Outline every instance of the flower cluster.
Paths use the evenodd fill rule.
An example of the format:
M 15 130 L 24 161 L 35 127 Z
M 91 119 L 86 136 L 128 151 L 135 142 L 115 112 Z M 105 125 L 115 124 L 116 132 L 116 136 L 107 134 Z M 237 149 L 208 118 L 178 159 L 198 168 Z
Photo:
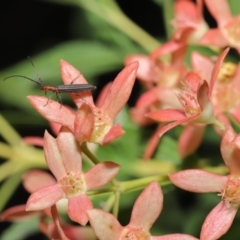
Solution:
M 213 240 L 221 238 L 230 228 L 240 205 L 240 134 L 235 133 L 240 127 L 240 65 L 227 60 L 231 46 L 240 52 L 239 16 L 232 16 L 227 0 L 175 0 L 174 5 L 174 18 L 169 22 L 174 30 L 171 38 L 147 55 L 137 54 L 126 56 L 124 60 L 125 66 L 112 82 L 108 83 L 99 94 L 97 101 L 94 101 L 91 91 L 68 93 L 75 105 L 75 109 L 43 96 L 28 96 L 29 103 L 49 122 L 55 134 L 55 138 L 46 130 L 43 137 L 26 137 L 19 143 L 12 142 L 13 155 L 5 155 L 10 159 L 23 155 L 19 149 L 27 149 L 25 156 L 37 150 L 32 145 L 43 147 L 44 158 L 50 174 L 40 170 L 30 170 L 23 175 L 23 185 L 30 195 L 26 204 L 7 209 L 0 216 L 1 220 L 15 221 L 35 217 L 39 218 L 39 228 L 49 239 L 85 239 L 114 240 Z M 193 193 L 206 193 L 213 192 L 218 194 L 220 201 L 207 216 L 202 225 L 199 238 L 183 233 L 156 233 L 162 236 L 155 236 L 149 231 L 154 224 L 158 224 L 157 220 L 163 208 L 163 193 L 164 187 L 171 184 Z M 117 145 L 119 138 L 129 129 L 122 127 L 120 114 L 127 104 L 136 79 L 140 82 L 143 90 L 129 113 L 132 123 L 136 123 L 134 131 L 140 130 L 136 125 L 145 127 L 151 124 L 158 124 L 144 149 L 142 161 L 134 164 L 129 159 L 125 159 L 126 167 L 118 162 L 122 144 Z M 199 164 L 192 163 L 193 169 L 184 164 L 187 156 L 190 160 L 203 141 L 205 132 L 209 129 L 210 124 L 213 128 L 220 143 L 220 151 L 226 167 L 221 171 Z M 167 131 L 178 128 L 177 137 L 178 153 L 182 161 L 166 173 L 162 170 L 167 168 L 163 161 L 159 164 L 154 161 L 154 152 L 161 144 L 160 139 L 166 138 Z M 123 226 L 119 217 L 120 213 L 120 195 L 142 189 L 133 206 L 129 224 Z M 87 84 L 86 78 L 68 62 L 61 60 L 60 65 L 62 79 L 64 84 Z M 111 159 L 103 159 L 91 148 L 91 144 L 98 145 L 102 148 L 113 144 Z M 204 3 L 217 23 L 217 28 L 211 29 L 205 20 L 203 13 Z M 197 44 L 206 49 L 212 54 L 205 55 L 195 49 L 189 50 L 193 44 Z M 139 169 L 142 163 L 147 170 L 153 165 L 154 174 L 143 175 Z M 126 152 L 130 148 L 138 148 L 138 142 L 128 138 Z M 117 181 L 117 173 L 121 179 L 125 168 L 128 168 L 129 176 Z M 107 199 L 95 202 L 96 197 L 108 195 Z M 62 214 L 60 204 L 65 206 Z M 142 176 L 138 179 L 132 179 L 133 176 Z M 177 171 L 181 165 L 184 170 Z M 33 168 L 34 163 L 27 168 Z

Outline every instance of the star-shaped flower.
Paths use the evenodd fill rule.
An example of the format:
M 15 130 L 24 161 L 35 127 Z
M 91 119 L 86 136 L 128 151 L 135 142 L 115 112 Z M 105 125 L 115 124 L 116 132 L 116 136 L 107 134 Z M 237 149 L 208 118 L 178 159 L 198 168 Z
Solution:
M 218 27 L 213 29 L 210 29 L 206 34 L 202 40 L 201 43 L 207 44 L 209 45 L 210 44 L 214 46 L 223 47 L 230 46 L 236 48 L 237 51 L 240 52 L 240 36 L 239 32 L 240 24 L 240 15 L 236 16 L 232 14 L 227 0 L 205 0 L 208 9 L 215 19 L 218 25 Z
M 47 120 L 61 124 L 63 126 L 67 126 L 74 134 L 76 139 L 80 142 L 84 142 L 86 141 L 105 145 L 122 135 L 124 132 L 119 123 L 114 124 L 114 119 L 129 99 L 135 81 L 138 65 L 137 61 L 125 67 L 118 75 L 113 82 L 104 89 L 104 93 L 100 94 L 100 98 L 96 106 L 93 102 L 92 96 L 90 92 L 84 92 L 77 94 L 70 94 L 74 102 L 78 108 L 77 113 L 63 105 L 59 110 L 59 103 L 50 100 L 46 106 L 47 99 L 45 97 L 29 96 L 28 98 L 30 102 L 40 114 L 44 116 Z M 87 82 L 81 73 L 67 62 L 62 60 L 61 63 L 61 72 L 62 78 L 65 84 L 71 84 L 72 80 L 75 79 L 74 84 L 85 84 Z
M 212 71 L 211 78 L 209 82 L 206 80 L 201 78 L 197 73 L 191 72 L 187 74 L 183 83 L 183 89 L 178 95 L 179 100 L 182 105 L 182 109 L 165 109 L 149 113 L 145 115 L 148 117 L 156 121 L 163 122 L 173 122 L 168 124 L 161 128 L 158 133 L 160 137 L 167 131 L 178 125 L 183 124 L 187 124 L 187 126 L 190 126 L 189 131 L 185 134 L 193 133 L 195 128 L 198 133 L 195 137 L 202 136 L 201 131 L 199 132 L 203 125 L 210 124 L 215 124 L 224 130 L 224 125 L 215 118 L 213 104 L 211 100 L 213 87 L 216 80 L 222 63 L 229 50 L 230 49 L 226 49 L 219 57 Z
M 36 211 L 51 207 L 53 205 L 59 200 L 63 198 L 68 198 L 68 214 L 71 219 L 83 225 L 87 224 L 88 218 L 85 212 L 93 207 L 91 202 L 87 195 L 87 191 L 90 189 L 95 189 L 103 186 L 112 180 L 119 170 L 119 165 L 112 162 L 106 162 L 100 163 L 91 168 L 88 172 L 84 173 L 82 171 L 82 161 L 80 148 L 73 135 L 68 128 L 63 127 L 55 140 L 48 132 L 45 132 L 44 139 L 44 152 L 46 161 L 49 168 L 56 178 L 57 179 L 57 183 L 39 189 L 30 196 L 27 202 L 27 211 Z
M 68 224 L 64 222 L 60 219 L 57 220 L 60 221 L 60 226 L 55 223 L 54 221 L 50 221 L 51 217 L 53 218 L 54 213 L 48 208 L 38 211 L 26 211 L 26 205 L 24 204 L 8 208 L 8 209 L 1 213 L 0 217 L 0 221 L 8 221 L 13 222 L 22 221 L 28 219 L 39 218 L 39 225 L 40 231 L 46 235 L 50 239 L 63 239 L 59 232 L 60 227 L 62 235 L 66 235 L 70 240 L 78 239 L 81 235 L 81 238 L 86 239 L 92 239 L 94 235 L 93 231 L 89 227 L 77 226 L 73 226 Z M 41 170 L 31 170 L 24 174 L 23 179 L 23 185 L 26 190 L 30 193 L 32 193 L 39 189 L 56 183 L 56 181 L 53 176 L 46 172 Z
M 200 239 L 209 240 L 218 239 L 228 231 L 239 208 L 240 204 L 240 165 L 240 135 L 236 135 L 232 128 L 229 126 L 224 135 L 221 144 L 221 152 L 223 159 L 229 170 L 230 174 L 227 176 L 223 176 L 215 174 L 202 170 L 185 170 L 175 173 L 169 175 L 171 181 L 177 186 L 188 191 L 201 193 L 214 192 L 218 192 L 222 199 L 218 205 L 209 213 L 203 224 Z
M 195 240 L 197 239 L 189 235 L 181 234 L 171 234 L 163 236 L 151 236 L 149 231 L 151 227 L 157 218 L 160 213 L 162 209 L 163 203 L 163 196 L 162 191 L 158 183 L 155 181 L 148 185 L 145 189 L 140 195 L 136 201 L 133 207 L 130 223 L 126 227 L 121 226 L 115 217 L 111 214 L 101 210 L 97 209 L 88 210 L 87 213 L 88 214 L 90 223 L 96 235 L 99 240 L 123 240 L 127 239 L 158 240 Z

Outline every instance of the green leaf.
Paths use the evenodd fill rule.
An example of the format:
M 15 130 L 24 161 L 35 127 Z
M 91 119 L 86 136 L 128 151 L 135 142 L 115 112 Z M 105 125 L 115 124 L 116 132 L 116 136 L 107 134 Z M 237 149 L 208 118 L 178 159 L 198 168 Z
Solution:
M 86 20 L 85 24 L 89 25 L 87 26 L 90 30 L 91 28 L 90 34 L 93 36 L 89 36 L 93 39 L 100 39 L 98 40 L 103 41 L 106 43 L 111 46 L 113 46 L 121 52 L 121 55 L 125 54 L 125 56 L 132 53 L 146 53 L 146 51 L 145 51 L 134 42 L 125 34 L 114 27 L 108 22 L 104 21 L 101 19 L 96 15 L 86 11 L 84 14 L 86 16 Z M 81 17 L 80 15 L 77 16 Z
M 23 240 L 37 232 L 39 232 L 39 221 L 36 217 L 35 219 L 24 220 L 24 221 L 13 223 L 9 228 L 5 230 L 1 236 L 1 240 Z
M 163 0 L 162 3 L 163 11 L 162 11 L 164 19 L 164 23 L 167 36 L 168 39 L 170 39 L 172 35 L 173 31 L 173 28 L 171 24 L 170 25 L 170 21 L 174 18 L 174 5 L 173 0 Z
M 11 145 L 18 145 L 21 140 L 21 138 L 19 134 L 16 131 L 2 115 L 0 113 L 0 127 L 1 125 L 0 131 L 0 135 Z
M 154 155 L 154 159 L 162 161 L 169 161 L 177 165 L 180 164 L 181 164 L 181 158 L 179 154 L 178 147 L 178 142 L 167 135 L 164 135 L 161 139 L 161 140 L 155 154 Z
M 236 16 L 240 14 L 240 7 L 239 0 L 228 0 L 229 6 L 231 10 L 232 14 Z
M 0 206 L 0 211 L 1 213 L 3 209 L 18 186 L 21 182 L 23 173 L 23 171 L 19 171 L 17 172 L 15 171 L 13 175 L 9 176 L 2 184 L 0 190 L 1 197 Z

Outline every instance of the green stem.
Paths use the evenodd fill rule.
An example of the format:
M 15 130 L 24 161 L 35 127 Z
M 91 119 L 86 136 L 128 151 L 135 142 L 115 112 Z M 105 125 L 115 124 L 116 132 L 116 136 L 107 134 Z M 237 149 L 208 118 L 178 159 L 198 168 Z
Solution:
M 0 115 L 0 133 L 5 140 L 11 145 L 18 145 L 20 143 L 21 139 L 21 138 L 11 125 L 5 120 L 1 114 Z
M 116 195 L 112 194 L 110 196 L 104 204 L 103 208 L 101 208 L 105 211 L 110 212 L 112 208 L 113 204 L 114 205 L 115 200 L 115 196 Z
M 100 162 L 92 153 L 88 148 L 87 143 L 85 142 L 81 144 L 81 149 L 84 154 L 96 165 L 97 164 Z
M 12 147 L 11 147 L 8 145 L 4 143 L 0 142 L 0 156 L 1 158 L 5 158 L 7 159 L 11 157 L 12 155 Z
M 167 38 L 168 39 L 170 39 L 172 35 L 173 31 L 173 27 L 171 26 L 170 22 L 174 17 L 173 4 L 174 6 L 173 0 L 163 0 L 162 2 L 163 12 L 162 10 L 163 14 L 164 22 Z
M 145 187 L 153 181 L 158 181 L 160 184 L 160 181 L 162 186 L 169 185 L 170 183 L 170 181 L 165 181 L 166 177 L 160 176 L 161 175 L 157 175 L 155 176 L 154 176 L 143 178 L 140 179 L 127 181 L 123 182 L 120 184 L 121 192 L 125 193 L 128 192 L 135 190 L 144 188 Z M 165 180 L 164 182 L 162 181 Z
M 56 0 L 50 0 L 51 2 L 55 2 L 68 5 L 74 5 L 83 8 L 88 11 L 96 15 L 108 23 L 124 33 L 137 43 L 144 49 L 149 53 L 156 49 L 161 43 L 142 29 L 124 14 L 115 2 L 114 0 L 103 1 L 97 0 L 87 0 L 89 1 L 83 0 L 63 0 L 60 2 Z
M 121 193 L 118 191 L 116 191 L 115 194 L 115 199 L 113 207 L 113 214 L 117 219 L 119 211 L 119 206 Z
M 239 131 L 240 129 L 240 124 L 239 123 L 231 114 L 227 113 L 226 114 L 227 116 L 233 124 Z
M 1 213 L 3 209 L 7 203 L 9 199 L 12 195 L 16 189 L 17 187 L 21 182 L 22 177 L 24 170 L 18 172 L 14 172 L 9 178 L 7 178 L 1 186 L 0 191 L 1 200 L 0 203 L 0 211 Z

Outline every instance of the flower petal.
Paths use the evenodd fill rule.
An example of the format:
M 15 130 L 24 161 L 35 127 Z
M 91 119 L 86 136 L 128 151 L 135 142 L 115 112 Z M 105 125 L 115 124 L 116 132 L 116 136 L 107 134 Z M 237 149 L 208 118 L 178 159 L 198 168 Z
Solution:
M 232 15 L 230 10 L 229 7 L 229 3 L 225 0 L 205 0 L 205 4 L 206 4 L 208 9 L 215 19 L 220 27 L 225 24 L 230 20 L 232 19 Z
M 94 116 L 93 109 L 88 104 L 84 103 L 83 103 L 78 110 L 76 116 L 74 123 L 74 134 L 76 139 L 81 143 L 89 140 L 91 137 L 94 127 Z
M 215 174 L 205 171 L 201 170 L 197 170 L 193 169 L 195 170 L 185 170 L 181 171 L 171 174 L 169 174 L 169 177 L 172 183 L 178 187 L 188 191 L 195 192 L 205 193 L 206 192 L 220 192 L 225 184 L 226 184 L 228 177 Z
M 70 64 L 67 61 L 61 60 L 60 63 L 61 74 L 63 81 L 65 85 L 74 84 L 86 84 L 88 83 L 80 71 L 75 68 Z M 92 95 L 90 91 L 85 91 L 87 92 L 80 92 L 77 94 L 70 94 L 70 95 L 74 102 L 78 107 L 82 104 L 83 98 L 90 104 L 93 106 L 93 100 Z
M 191 119 L 192 119 L 196 117 L 197 116 L 194 116 L 187 118 L 177 121 L 170 123 L 161 128 L 160 129 L 158 133 L 160 139 L 162 136 L 162 135 L 171 129 L 179 125 L 189 121 L 190 123 Z
M 158 217 L 162 209 L 163 203 L 163 196 L 162 191 L 158 183 L 159 182 L 154 181 L 146 187 L 136 200 L 133 208 L 130 222 L 128 226 L 138 229 L 140 228 L 144 231 L 149 231 L 149 230 Z
M 84 174 L 87 187 L 88 190 L 98 188 L 103 186 L 108 183 L 115 177 L 118 172 L 120 168 L 121 167 L 117 164 L 112 162 L 102 162 L 104 163 L 100 163 L 91 168 L 89 171 Z
M 33 137 L 29 136 L 27 137 L 25 137 L 22 139 L 24 143 L 37 146 L 40 147 L 42 147 L 44 142 L 42 137 L 37 137 L 31 136 Z
M 65 166 L 63 164 L 61 154 L 58 148 L 56 141 L 56 139 L 51 136 L 47 131 L 45 131 L 44 138 L 44 153 L 47 164 L 49 168 L 54 175 L 57 179 L 58 180 L 62 179 L 66 174 Z
M 51 122 L 50 120 L 49 124 L 51 129 L 55 136 L 56 135 L 59 133 L 59 132 L 62 125 L 54 122 Z
M 25 189 L 30 193 L 32 193 L 39 189 L 43 187 L 49 186 L 55 184 L 56 184 L 56 180 L 53 177 L 53 176 L 46 172 L 41 170 L 31 170 L 24 174 L 23 179 L 23 184 Z
M 29 96 L 27 97 L 29 101 L 33 106 L 43 117 L 49 121 L 50 121 L 61 124 L 61 125 L 66 126 L 73 131 L 73 125 L 75 117 L 75 114 L 69 109 L 62 105 L 61 105 L 55 101 L 49 100 L 48 98 L 44 97 L 33 96 Z
M 168 54 L 169 54 L 178 50 L 182 47 L 183 47 L 184 43 L 183 42 L 179 42 L 171 40 L 167 42 L 160 45 L 160 47 L 159 47 L 150 54 L 150 58 L 153 59 L 157 59 L 163 55 Z
M 61 152 L 62 161 L 64 166 L 67 173 L 72 172 L 76 172 L 81 173 L 82 165 L 82 160 L 80 147 L 78 143 L 76 141 L 74 136 L 70 130 L 66 127 L 62 127 L 58 136 L 56 140 L 58 148 Z
M 185 17 L 184 19 L 188 19 L 193 21 L 197 21 L 201 16 L 199 16 L 199 13 L 197 7 L 199 6 L 195 4 L 191 1 L 176 1 L 174 4 L 174 9 L 176 17 L 182 18 Z
M 199 239 L 189 235 L 185 234 L 167 234 L 167 235 L 156 237 L 158 236 L 151 236 L 151 240 L 199 240 Z
M 235 108 L 231 110 L 232 115 L 239 123 L 240 121 L 240 102 L 238 102 L 235 107 Z
M 89 217 L 89 221 L 96 235 L 99 240 L 119 240 L 122 238 L 120 238 L 122 234 L 123 228 L 119 223 L 115 217 L 111 214 L 102 210 L 97 209 L 93 209 L 88 211 L 87 212 L 87 213 Z
M 201 115 L 204 115 L 204 111 L 211 102 L 209 96 L 209 86 L 206 80 L 202 80 L 199 85 L 197 91 L 197 99 L 200 106 L 202 110 Z M 208 115 L 212 116 L 213 114 L 213 108 L 212 111 L 207 111 L 211 113 L 206 114 Z
M 234 218 L 237 212 L 238 208 L 229 206 L 223 201 L 221 201 L 209 214 L 205 220 L 203 224 L 200 236 L 200 239 L 209 240 L 215 239 L 219 239 L 222 235 L 226 233 L 232 224 Z
M 64 233 L 67 238 L 64 238 L 64 240 L 67 239 L 66 240 L 70 239 L 73 240 L 79 240 L 79 239 L 79 235 L 81 237 L 80 239 L 83 240 L 95 239 L 95 236 L 93 231 L 90 227 L 75 226 L 61 222 L 61 226 Z M 60 237 L 59 230 L 54 222 L 47 221 L 42 220 L 39 225 L 41 232 L 45 234 L 49 239 L 63 239 L 63 236 L 61 236 Z
M 28 199 L 26 206 L 26 211 L 36 211 L 45 209 L 52 206 L 59 200 L 64 197 L 64 194 L 62 190 L 58 184 L 56 184 L 54 185 L 42 188 L 32 193 Z
M 186 113 L 185 115 L 184 111 L 176 109 L 163 109 L 158 111 L 147 113 L 145 116 L 150 118 L 156 121 L 161 122 L 165 122 L 176 121 L 184 119 L 186 119 Z
M 185 157 L 190 155 L 190 154 L 194 153 L 197 148 L 198 148 L 202 141 L 203 136 L 205 131 L 205 125 L 201 125 L 187 124 L 181 134 L 178 144 L 178 147 L 181 157 L 185 158 Z
M 71 220 L 77 222 L 82 225 L 84 226 L 86 225 L 88 221 L 88 217 L 86 211 L 92 209 L 93 207 L 92 203 L 88 197 L 85 193 L 83 193 L 73 197 L 69 198 L 68 205 L 68 214 Z
M 240 160 L 239 162 L 240 156 L 240 149 L 238 143 L 239 139 L 233 129 L 229 126 L 227 130 L 225 132 L 222 139 L 221 146 L 221 152 L 223 159 L 229 170 L 231 174 L 238 175 L 240 174 Z
M 191 65 L 192 67 L 194 72 L 201 76 L 201 79 L 210 80 L 209 77 L 210 75 L 211 77 L 212 68 L 213 70 L 214 65 L 210 58 L 204 56 L 198 52 L 193 52 L 191 58 Z
M 110 82 L 106 84 L 103 88 L 98 96 L 96 103 L 95 101 L 95 105 L 97 108 L 101 108 L 104 103 L 105 100 L 107 96 L 108 92 L 112 85 L 112 82 Z
M 19 205 L 9 208 L 1 213 L 0 217 L 0 221 L 18 221 L 32 218 L 33 217 L 39 216 L 40 212 L 36 211 L 32 211 L 26 212 L 26 206 L 24 203 L 23 205 Z
M 162 125 L 159 125 L 157 128 L 157 129 L 150 138 L 148 142 L 144 152 L 143 159 L 148 159 L 152 156 L 158 145 L 159 141 L 159 137 L 158 133 L 162 127 Z
M 104 137 L 103 142 L 102 140 L 102 145 L 104 146 L 111 142 L 112 141 L 123 135 L 125 132 L 122 128 L 119 123 L 118 123 L 111 127 L 111 128 Z
M 114 119 L 129 99 L 133 86 L 134 85 L 138 67 L 138 62 L 134 62 L 125 67 L 118 75 L 114 80 L 102 107 L 111 119 Z
M 160 74 L 160 70 L 155 61 L 149 58 L 149 56 L 138 54 L 134 55 L 132 55 L 128 56 L 125 60 L 125 65 L 129 65 L 129 64 L 137 61 L 139 63 L 139 67 L 137 71 L 137 78 L 141 80 L 143 82 L 150 83 Z
M 212 71 L 211 80 L 209 84 L 209 96 L 213 95 L 212 94 L 213 87 L 215 83 L 215 82 L 217 79 L 219 72 L 219 71 L 224 60 L 230 49 L 231 48 L 226 48 L 220 55 L 217 60 L 217 62 L 216 62 Z M 220 3 L 216 4 L 219 5 L 219 4 Z
M 228 46 L 229 43 L 228 42 L 224 35 L 222 33 L 220 29 L 216 28 L 217 29 L 212 29 L 208 30 L 201 40 L 200 42 L 205 45 L 216 46 L 223 48 L 224 47 Z

